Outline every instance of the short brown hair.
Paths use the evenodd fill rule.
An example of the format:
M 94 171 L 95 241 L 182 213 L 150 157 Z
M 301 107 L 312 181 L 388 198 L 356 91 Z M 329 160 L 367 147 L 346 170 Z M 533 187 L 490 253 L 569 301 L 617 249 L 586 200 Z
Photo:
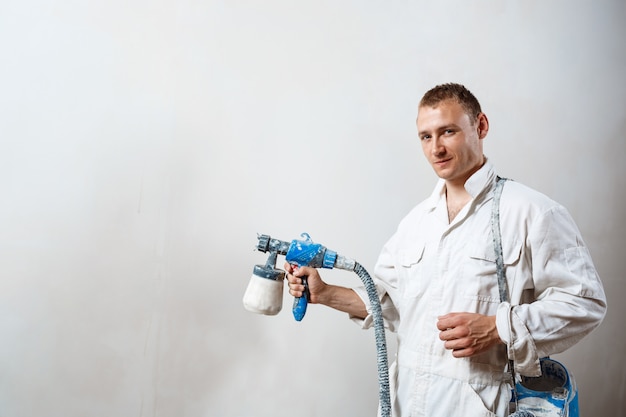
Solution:
M 455 83 L 448 83 L 444 84 L 438 85 L 426 92 L 419 103 L 419 107 L 435 107 L 442 102 L 448 100 L 453 100 L 461 105 L 472 122 L 476 121 L 480 113 L 482 112 L 480 104 L 474 95 L 463 85 Z

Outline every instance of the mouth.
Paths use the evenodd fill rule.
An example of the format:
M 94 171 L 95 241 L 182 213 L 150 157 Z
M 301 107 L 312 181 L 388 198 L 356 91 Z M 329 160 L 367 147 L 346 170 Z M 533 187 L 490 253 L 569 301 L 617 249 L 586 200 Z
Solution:
M 450 158 L 447 159 L 439 160 L 433 162 L 433 165 L 438 166 L 442 166 L 449 162 L 452 159 Z

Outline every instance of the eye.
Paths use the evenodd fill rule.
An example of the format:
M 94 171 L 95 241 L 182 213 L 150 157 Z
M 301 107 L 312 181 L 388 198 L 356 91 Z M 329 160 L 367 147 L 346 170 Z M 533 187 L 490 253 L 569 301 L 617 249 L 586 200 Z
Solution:
M 420 136 L 420 139 L 423 141 L 430 139 L 432 137 L 429 135 L 425 135 L 427 134 Z
M 455 133 L 456 132 L 452 129 L 446 129 L 444 132 L 444 134 L 449 135 L 451 135 Z

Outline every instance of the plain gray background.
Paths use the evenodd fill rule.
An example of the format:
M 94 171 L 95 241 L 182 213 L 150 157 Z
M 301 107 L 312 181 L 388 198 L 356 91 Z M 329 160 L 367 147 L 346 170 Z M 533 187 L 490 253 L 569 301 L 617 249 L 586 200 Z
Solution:
M 265 263 L 265 254 L 253 251 L 258 232 L 289 241 L 308 231 L 314 240 L 357 260 L 372 272 L 378 251 L 410 208 L 431 193 L 436 178 L 422 156 L 414 124 L 418 99 L 430 86 L 447 81 L 463 82 L 477 95 L 492 124 L 484 148 L 500 174 L 532 186 L 567 206 L 579 225 L 605 285 L 610 309 L 602 326 L 566 353 L 559 356 L 577 376 L 582 416 L 623 416 L 626 405 L 624 248 L 626 91 L 626 6 L 624 1 L 462 1 L 288 1 L 144 0 L 38 1 L 2 2 L 0 12 L 0 417 L 136 416 L 141 417 L 254 416 L 375 416 L 378 393 L 374 333 L 358 329 L 343 314 L 314 305 L 300 324 L 293 320 L 287 292 L 282 313 L 272 318 L 244 311 L 241 300 L 254 265 Z M 355 286 L 359 281 L 355 274 L 332 270 L 323 275 L 332 282 Z

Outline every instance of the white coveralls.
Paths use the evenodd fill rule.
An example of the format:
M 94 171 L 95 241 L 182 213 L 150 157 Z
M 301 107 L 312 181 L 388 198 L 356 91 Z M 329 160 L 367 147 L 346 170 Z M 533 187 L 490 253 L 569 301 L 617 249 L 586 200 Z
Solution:
M 504 376 L 507 358 L 515 361 L 516 373 L 529 376 L 540 376 L 539 358 L 565 351 L 598 326 L 605 314 L 606 302 L 604 291 L 587 248 L 577 227 L 565 208 L 536 191 L 513 181 L 505 182 L 500 205 L 500 217 L 504 260 L 511 303 L 500 303 L 491 227 L 492 200 L 496 177 L 492 163 L 488 162 L 466 182 L 465 187 L 472 199 L 449 224 L 444 181 L 440 180 L 430 198 L 418 205 L 401 221 L 396 232 L 383 248 L 375 268 L 375 279 L 387 328 L 397 333 L 398 349 L 396 360 L 390 370 L 393 417 L 472 417 L 507 416 L 510 397 L 510 387 Z M 497 331 L 505 343 L 485 353 L 469 358 L 455 358 L 440 339 L 436 325 L 438 317 L 451 312 L 473 312 L 496 317 Z M 351 318 L 365 328 L 372 326 L 371 305 L 364 288 L 354 288 L 371 312 L 364 320 Z

